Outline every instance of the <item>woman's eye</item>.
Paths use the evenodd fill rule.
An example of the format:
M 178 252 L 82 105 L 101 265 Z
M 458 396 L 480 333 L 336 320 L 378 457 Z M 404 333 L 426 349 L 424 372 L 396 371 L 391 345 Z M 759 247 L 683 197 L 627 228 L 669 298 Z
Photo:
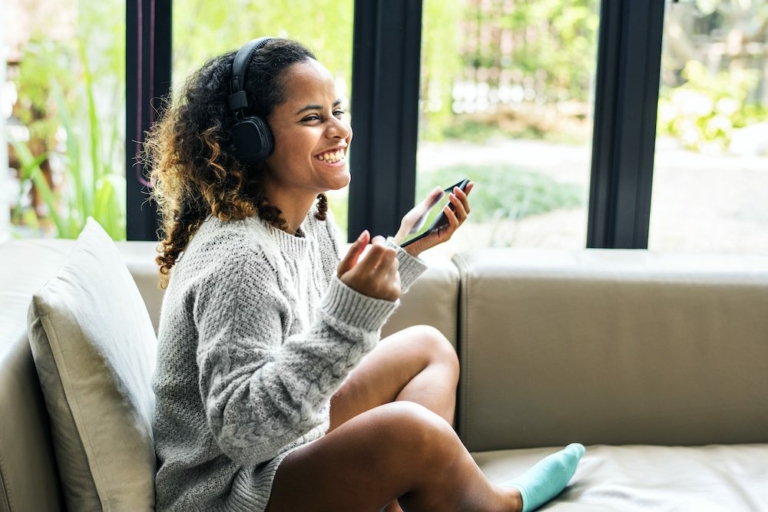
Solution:
M 337 110 L 335 111 L 334 112 L 334 116 L 338 118 L 341 118 L 346 113 L 342 110 Z
M 302 120 L 306 122 L 315 121 L 319 120 L 319 116 L 318 116 L 314 114 L 306 117 Z

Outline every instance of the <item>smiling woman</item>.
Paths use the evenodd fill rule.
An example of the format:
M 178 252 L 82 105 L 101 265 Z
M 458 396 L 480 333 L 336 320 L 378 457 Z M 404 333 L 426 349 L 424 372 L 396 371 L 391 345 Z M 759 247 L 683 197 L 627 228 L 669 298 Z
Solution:
M 309 60 L 292 65 L 285 73 L 283 79 L 286 101 L 276 106 L 268 119 L 275 139 L 274 151 L 265 162 L 265 174 L 264 185 L 265 193 L 282 210 L 289 232 L 295 233 L 316 197 L 328 190 L 338 190 L 349 185 L 350 177 L 346 159 L 346 152 L 352 137 L 351 127 L 344 121 L 344 112 L 340 108 L 341 100 L 337 98 L 334 80 L 329 71 L 316 60 Z
M 469 214 L 471 185 L 449 192 L 444 225 L 405 249 L 395 239 L 372 238 L 365 230 L 342 258 L 332 217 L 328 215 L 325 192 L 344 188 L 351 181 L 345 158 L 352 138 L 332 76 L 303 45 L 288 39 L 264 38 L 248 42 L 238 51 L 213 58 L 189 79 L 179 101 L 168 109 L 148 139 L 147 152 L 165 233 L 158 262 L 165 293 L 158 333 L 158 363 L 152 386 L 156 397 L 155 434 L 157 460 L 156 508 L 159 512 L 195 509 L 265 511 L 325 510 L 388 511 L 412 510 L 531 511 L 558 494 L 572 477 L 585 448 L 578 444 L 545 459 L 520 479 L 503 488 L 490 485 L 452 428 L 459 371 L 456 353 L 446 338 L 436 329 L 417 325 L 380 340 L 380 329 L 399 304 L 399 299 L 426 268 L 418 254 L 450 239 Z M 404 217 L 400 232 L 408 232 L 424 208 L 424 202 Z

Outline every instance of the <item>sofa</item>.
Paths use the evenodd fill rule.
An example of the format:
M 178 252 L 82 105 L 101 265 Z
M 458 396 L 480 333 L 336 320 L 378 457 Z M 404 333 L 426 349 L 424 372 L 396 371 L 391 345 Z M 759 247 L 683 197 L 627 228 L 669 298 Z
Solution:
M 384 328 L 383 336 L 413 324 L 429 324 L 440 330 L 456 346 L 462 367 L 455 429 L 484 472 L 494 482 L 504 484 L 546 455 L 571 442 L 580 442 L 588 448 L 570 485 L 542 510 L 555 511 L 768 511 L 768 258 L 759 256 L 661 254 L 647 251 L 613 250 L 556 251 L 502 248 L 472 250 L 449 259 L 428 251 L 424 256 L 429 266 Z M 27 313 L 32 297 L 72 255 L 75 240 L 30 239 L 0 243 L 0 511 L 66 511 L 66 502 L 47 409 L 30 347 Z M 154 242 L 119 242 L 115 244 L 142 297 L 153 326 L 157 328 L 163 291 L 157 287 Z

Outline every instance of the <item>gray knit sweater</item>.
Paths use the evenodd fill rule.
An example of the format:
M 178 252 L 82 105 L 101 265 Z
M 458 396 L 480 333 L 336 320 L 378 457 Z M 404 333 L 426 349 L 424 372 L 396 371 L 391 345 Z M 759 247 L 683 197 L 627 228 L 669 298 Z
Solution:
M 260 512 L 265 509 L 279 462 L 292 450 L 322 437 L 329 426 L 329 400 L 350 372 L 378 342 L 382 326 L 398 304 L 365 296 L 344 285 L 335 275 L 340 253 L 332 223 L 314 219 L 314 207 L 301 227 L 305 238 L 293 237 L 255 218 L 224 223 L 211 216 L 204 222 L 176 263 L 163 302 L 159 333 L 158 363 L 153 383 L 156 400 L 155 436 L 158 467 L 156 478 L 156 511 L 218 510 Z M 425 268 L 421 261 L 398 249 L 402 289 L 406 291 Z

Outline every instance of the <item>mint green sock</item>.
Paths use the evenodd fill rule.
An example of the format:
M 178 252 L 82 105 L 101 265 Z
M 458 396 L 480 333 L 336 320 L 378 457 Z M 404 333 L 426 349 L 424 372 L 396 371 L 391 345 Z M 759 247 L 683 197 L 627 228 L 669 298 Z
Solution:
M 521 476 L 508 484 L 518 489 L 522 495 L 523 507 L 522 512 L 530 512 L 536 509 L 553 498 L 563 490 L 574 474 L 578 464 L 585 451 L 584 446 L 577 443 L 569 445 L 564 449 L 546 457 Z

